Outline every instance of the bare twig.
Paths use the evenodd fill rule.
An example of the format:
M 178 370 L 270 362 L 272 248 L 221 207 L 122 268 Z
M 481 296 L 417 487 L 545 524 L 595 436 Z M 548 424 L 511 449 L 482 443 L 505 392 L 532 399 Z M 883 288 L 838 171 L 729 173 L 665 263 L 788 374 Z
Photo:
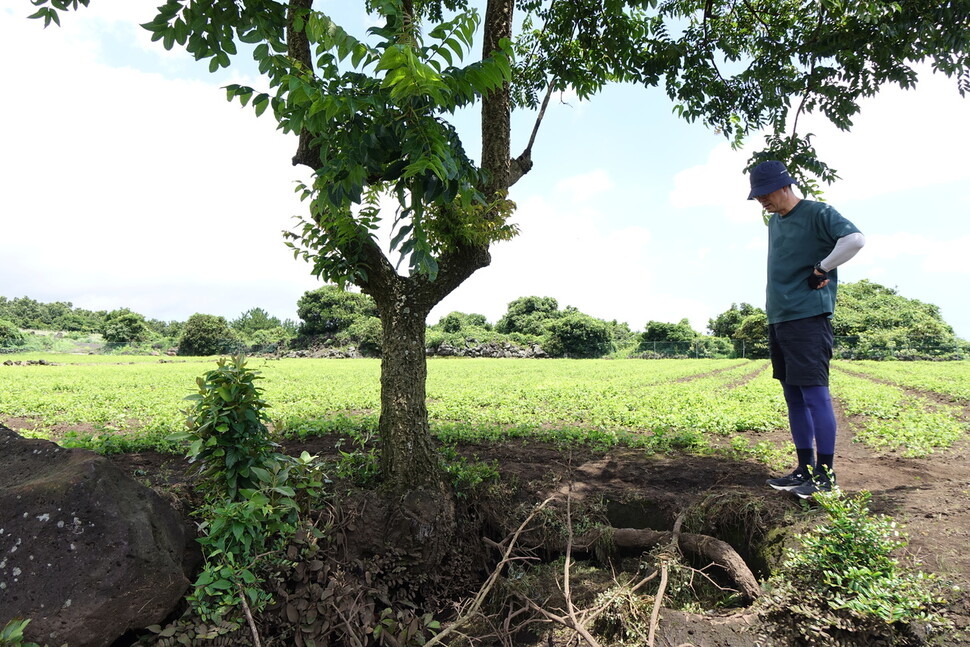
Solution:
M 667 555 L 661 555 L 661 581 L 655 597 L 648 635 L 648 647 L 654 647 L 656 631 L 659 625 L 659 616 L 668 581 L 668 562 L 675 554 L 679 554 L 679 543 L 682 525 L 685 518 L 685 513 L 681 513 L 675 521 L 671 535 L 671 539 L 667 549 Z
M 623 591 L 618 588 L 603 602 L 599 606 L 589 609 L 584 612 L 584 621 L 587 623 L 594 620 L 606 610 Z M 632 594 L 651 581 L 658 575 L 659 571 L 655 570 L 649 575 L 641 579 L 637 584 L 630 588 L 627 592 Z
M 573 619 L 567 616 L 559 616 L 539 606 L 532 600 L 520 594 L 516 594 L 533 609 L 549 620 L 562 625 L 574 631 L 587 642 L 590 647 L 600 647 L 598 641 L 593 637 L 582 623 L 573 622 Z
M 549 84 L 534 125 L 527 145 L 522 156 L 531 158 L 531 152 L 536 139 L 539 128 L 543 119 L 552 94 L 556 86 L 555 80 L 551 80 Z
M 243 610 L 253 638 L 254 647 L 261 647 L 261 643 L 257 628 L 254 621 L 250 608 L 246 599 L 246 595 L 245 590 L 242 585 L 237 583 Z
M 571 587 L 570 583 L 571 579 L 570 569 L 571 563 L 571 555 L 574 536 L 571 516 L 572 486 L 572 478 L 567 491 L 566 509 L 567 543 L 563 569 L 563 589 L 566 605 L 566 609 L 569 617 L 573 624 L 577 626 L 581 624 L 577 618 L 571 595 Z
M 654 605 L 651 617 L 648 638 L 648 647 L 654 647 L 656 630 L 659 624 L 659 616 L 668 580 L 668 572 L 666 559 L 663 559 L 661 566 L 661 581 L 654 601 Z
M 466 611 L 447 627 L 437 634 L 433 636 L 425 643 L 425 647 L 431 647 L 442 642 L 447 637 L 472 620 L 478 613 L 487 596 L 499 578 L 505 566 L 516 559 L 511 556 L 518 539 L 538 513 L 552 501 L 554 497 L 549 497 L 533 510 L 527 518 L 523 521 L 509 540 L 500 562 L 494 569 L 473 600 Z

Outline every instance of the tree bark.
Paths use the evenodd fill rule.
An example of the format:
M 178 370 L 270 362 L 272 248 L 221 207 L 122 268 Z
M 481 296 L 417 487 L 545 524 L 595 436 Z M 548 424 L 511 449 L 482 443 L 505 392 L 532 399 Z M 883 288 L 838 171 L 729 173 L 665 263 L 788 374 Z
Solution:
M 425 352 L 425 327 L 429 306 L 418 299 L 412 285 L 413 281 L 402 277 L 387 289 L 377 290 L 374 294 L 382 324 L 381 407 L 379 430 L 381 441 L 381 466 L 383 476 L 393 484 L 410 488 L 435 485 L 440 481 L 437 453 L 433 447 L 426 404 L 426 389 L 427 367 Z
M 490 174 L 490 181 L 483 192 L 488 200 L 494 200 L 496 192 L 505 192 L 510 185 L 510 153 L 511 131 L 510 118 L 511 106 L 508 82 L 503 87 L 494 91 L 483 97 L 481 126 L 482 144 L 481 167 Z M 482 57 L 486 58 L 499 49 L 499 44 L 502 39 L 512 37 L 513 0 L 490 0 L 487 4 L 484 22 L 484 33 Z

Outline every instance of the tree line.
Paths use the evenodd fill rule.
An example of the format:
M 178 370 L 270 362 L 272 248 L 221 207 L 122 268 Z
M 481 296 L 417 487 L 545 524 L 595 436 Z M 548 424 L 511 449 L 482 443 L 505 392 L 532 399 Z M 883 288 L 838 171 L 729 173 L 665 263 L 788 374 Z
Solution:
M 126 308 L 100 312 L 76 308 L 69 302 L 43 303 L 27 297 L 10 299 L 0 296 L 0 348 L 15 350 L 31 345 L 33 331 L 57 331 L 75 339 L 98 334 L 111 349 L 135 350 L 176 348 L 182 355 L 208 355 L 232 352 L 274 352 L 322 347 L 347 350 L 348 354 L 377 357 L 382 353 L 382 332 L 377 307 L 371 296 L 328 285 L 303 294 L 297 304 L 298 321 L 282 320 L 255 306 L 231 320 L 202 312 L 192 315 L 186 322 L 153 320 Z M 525 296 L 512 301 L 500 319 L 493 323 L 480 313 L 451 312 L 425 328 L 425 348 L 429 355 L 464 355 L 485 345 L 529 349 L 529 356 L 580 358 L 621 357 L 756 357 L 767 357 L 767 319 L 764 309 L 746 303 L 736 304 L 709 320 L 706 332 L 695 331 L 686 317 L 677 322 L 647 321 L 640 332 L 623 322 L 598 319 L 571 306 L 561 307 L 553 297 Z M 838 355 L 845 358 L 890 356 L 905 359 L 963 356 L 969 348 L 943 319 L 937 306 L 901 296 L 896 290 L 865 280 L 840 286 L 839 306 L 833 320 Z

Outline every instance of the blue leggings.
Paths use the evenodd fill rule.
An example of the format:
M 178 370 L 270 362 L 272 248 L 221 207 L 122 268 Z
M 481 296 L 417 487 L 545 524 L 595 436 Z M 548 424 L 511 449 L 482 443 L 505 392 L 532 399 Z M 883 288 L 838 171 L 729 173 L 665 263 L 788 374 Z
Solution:
M 796 449 L 809 450 L 814 447 L 816 452 L 821 455 L 830 455 L 835 454 L 836 422 L 828 386 L 796 386 L 781 382 L 788 409 L 788 413 L 793 442 Z

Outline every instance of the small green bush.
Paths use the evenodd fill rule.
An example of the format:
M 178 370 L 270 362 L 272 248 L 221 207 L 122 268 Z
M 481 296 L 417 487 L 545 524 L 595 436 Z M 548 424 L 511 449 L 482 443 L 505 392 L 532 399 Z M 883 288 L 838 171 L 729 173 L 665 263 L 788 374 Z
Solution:
M 318 335 L 333 336 L 348 329 L 357 321 L 370 317 L 376 317 L 378 313 L 374 299 L 368 295 L 346 291 L 334 285 L 326 285 L 316 290 L 307 292 L 298 300 L 298 316 L 303 321 L 299 333 L 304 336 Z
M 762 601 L 767 607 L 770 617 L 781 622 L 807 645 L 828 645 L 852 635 L 884 636 L 894 644 L 905 645 L 916 623 L 928 631 L 941 633 L 950 627 L 940 611 L 945 602 L 942 583 L 932 575 L 902 567 L 892 554 L 907 544 L 893 520 L 881 515 L 871 516 L 867 504 L 871 496 L 867 491 L 850 498 L 837 489 L 830 493 L 817 493 L 815 499 L 828 516 L 827 521 L 800 537 L 801 546 L 788 551 L 786 560 L 778 573 L 768 581 L 768 593 Z
M 357 344 L 358 349 L 364 356 L 380 356 L 382 349 L 383 334 L 382 325 L 380 319 L 374 316 L 357 319 L 348 329 L 348 333 L 352 341 Z
M 273 599 L 264 585 L 264 575 L 279 558 L 289 539 L 299 527 L 301 517 L 319 497 L 326 479 L 316 458 L 305 452 L 297 459 L 277 452 L 267 425 L 266 403 L 255 383 L 260 375 L 246 367 L 243 356 L 235 356 L 229 361 L 220 358 L 216 368 L 197 379 L 198 392 L 187 397 L 196 405 L 187 411 L 187 432 L 177 435 L 175 439 L 189 442 L 188 459 L 201 462 L 202 488 L 207 502 L 201 509 L 200 538 L 205 564 L 188 599 L 196 613 L 205 620 L 219 621 L 238 612 L 243 594 L 253 609 L 260 610 Z
M 30 619 L 13 619 L 6 623 L 6 625 L 0 628 L 0 647 L 39 647 L 37 643 L 25 641 L 23 631 L 30 622 Z
M 613 350 L 613 344 L 610 329 L 607 323 L 584 314 L 576 312 L 572 312 L 548 324 L 549 334 L 544 348 L 552 357 L 587 358 L 595 358 L 604 356 Z
M 111 343 L 126 344 L 144 342 L 150 339 L 152 332 L 143 316 L 128 309 L 119 309 L 107 314 L 102 325 L 101 332 L 105 341 Z
M 219 359 L 216 368 L 197 379 L 198 392 L 186 397 L 196 405 L 187 412 L 186 424 L 189 430 L 180 437 L 191 442 L 187 453 L 189 461 L 202 463 L 201 473 L 215 496 L 233 499 L 241 489 L 258 489 L 260 479 L 254 469 L 267 467 L 278 445 L 271 440 L 267 424 L 270 420 L 264 410 L 269 406 L 262 398 L 262 391 L 254 384 L 259 378 L 258 372 L 247 369 L 243 356 L 234 356 L 230 361 Z

